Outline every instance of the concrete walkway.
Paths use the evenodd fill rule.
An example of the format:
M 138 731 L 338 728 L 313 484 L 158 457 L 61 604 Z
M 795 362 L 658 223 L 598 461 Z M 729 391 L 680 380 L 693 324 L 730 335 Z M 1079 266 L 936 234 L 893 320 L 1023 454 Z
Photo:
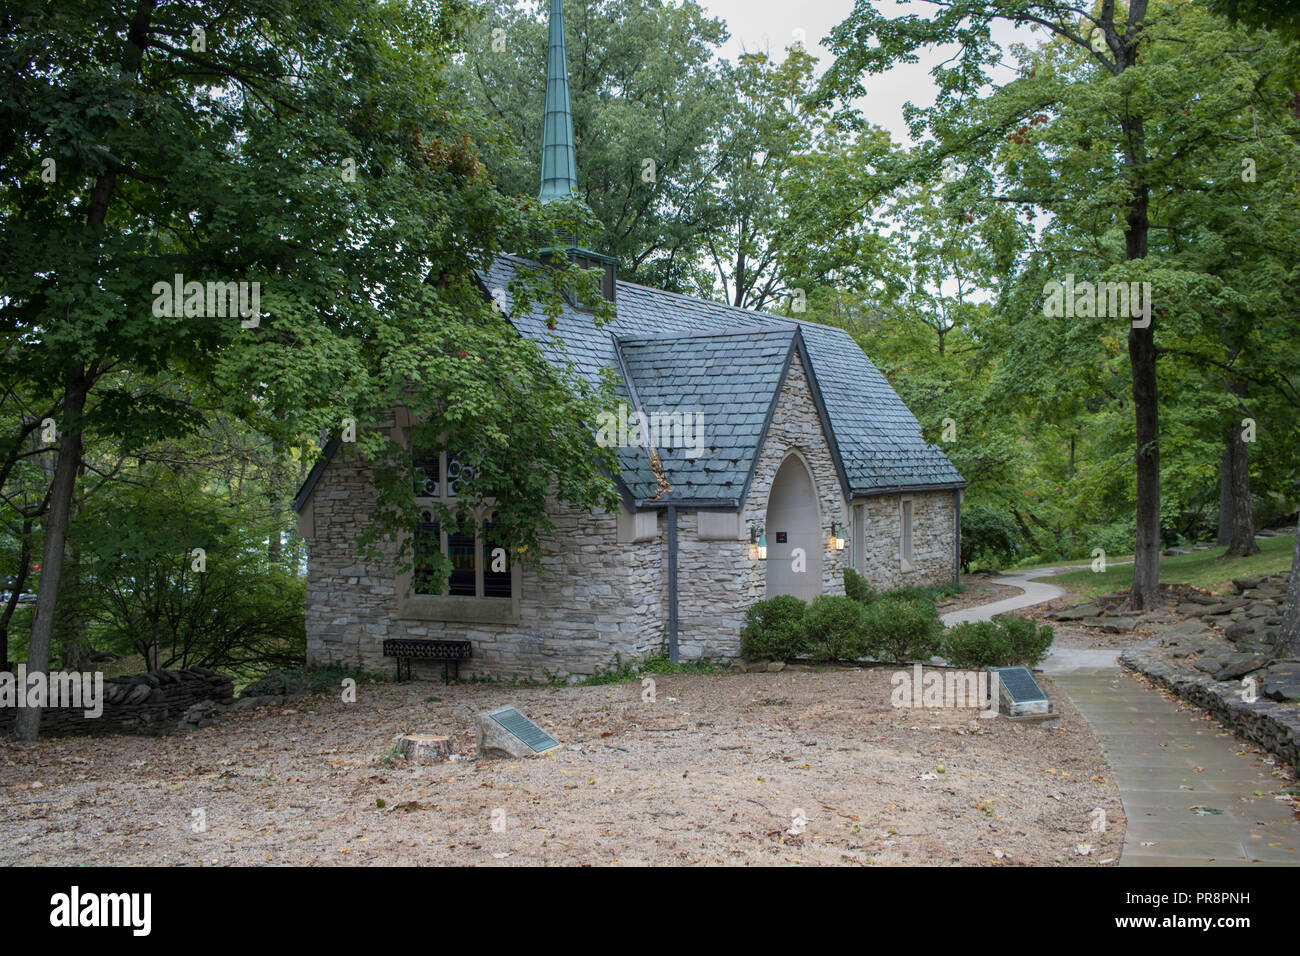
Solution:
M 1117 781 L 1127 822 L 1120 866 L 1191 866 L 1300 865 L 1300 832 L 1289 802 L 1274 799 L 1281 781 L 1239 740 L 1190 704 L 1181 706 L 1114 665 L 1107 667 L 1079 667 L 1052 675 L 1056 685 L 1065 691 L 1097 735 Z
M 1101 742 L 1106 759 L 1115 774 L 1127 822 L 1120 866 L 1300 866 L 1300 831 L 1289 801 L 1274 799 L 1281 782 L 1259 758 L 1245 750 L 1242 740 L 1224 731 L 1197 708 L 1172 701 L 1120 669 L 1116 649 L 1054 649 L 1041 666 L 1081 712 Z M 994 579 L 1026 590 L 1022 596 L 944 615 L 945 623 L 982 619 L 1049 600 L 1065 592 L 1056 587 L 1027 580 L 1023 573 Z M 1063 568 L 1029 571 L 1034 577 L 1057 573 Z
M 1064 569 L 1047 568 L 1008 574 L 992 579 L 993 584 L 1014 586 L 1023 590 L 1022 594 L 980 606 L 953 611 L 941 616 L 941 621 L 947 626 L 967 621 L 989 620 L 992 616 L 1046 602 L 1066 594 L 1061 587 L 1030 580 L 1030 576 L 1037 578 L 1057 573 Z

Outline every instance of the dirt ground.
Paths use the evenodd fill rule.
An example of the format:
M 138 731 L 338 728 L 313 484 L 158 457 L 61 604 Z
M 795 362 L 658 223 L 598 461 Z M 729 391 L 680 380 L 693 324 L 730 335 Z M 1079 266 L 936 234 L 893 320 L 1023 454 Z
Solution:
M 768 864 L 853 865 L 1097 865 L 1117 861 L 1125 827 L 1117 789 L 1092 733 L 1065 695 L 1042 679 L 1062 719 L 1054 725 L 978 719 L 973 710 L 895 710 L 890 702 L 892 668 L 656 677 L 656 702 L 643 702 L 641 684 L 559 688 L 437 683 L 361 684 L 351 705 L 323 692 L 288 705 L 232 713 L 222 725 L 166 738 L 46 739 L 34 745 L 0 743 L 0 864 L 344 864 L 581 865 Z M 512 702 L 561 741 L 562 748 L 535 760 L 477 760 L 473 712 Z M 384 756 L 401 732 L 450 734 L 459 760 L 415 767 Z M 1106 833 L 1091 830 L 1098 806 L 1106 811 Z

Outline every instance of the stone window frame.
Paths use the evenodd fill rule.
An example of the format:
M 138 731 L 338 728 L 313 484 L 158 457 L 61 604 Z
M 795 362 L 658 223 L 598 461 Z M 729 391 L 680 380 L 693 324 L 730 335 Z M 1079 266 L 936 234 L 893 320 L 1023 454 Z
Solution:
M 904 573 L 916 571 L 915 554 L 915 505 L 914 498 L 909 495 L 900 497 L 899 502 L 899 557 L 901 569 Z
M 511 563 L 511 595 L 509 599 L 484 596 L 483 587 L 484 566 L 482 524 L 495 502 L 489 500 L 471 513 L 475 524 L 475 596 L 442 594 L 417 594 L 412 591 L 413 568 L 397 575 L 395 591 L 397 598 L 396 616 L 400 619 L 460 623 L 513 624 L 518 623 L 521 597 L 520 567 Z M 439 497 L 413 496 L 418 511 L 427 503 L 439 502 L 447 504 L 457 499 L 447 494 L 446 469 L 447 450 L 439 451 Z M 403 428 L 402 443 L 409 453 L 412 448 L 409 429 Z M 446 554 L 448 530 L 440 527 L 440 545 Z

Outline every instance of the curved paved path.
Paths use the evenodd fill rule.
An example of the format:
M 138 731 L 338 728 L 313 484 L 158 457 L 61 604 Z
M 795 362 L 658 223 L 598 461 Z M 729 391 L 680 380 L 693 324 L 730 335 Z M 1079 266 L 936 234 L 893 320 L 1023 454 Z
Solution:
M 1046 602 L 1066 594 L 1063 588 L 1030 580 L 1030 577 L 1044 577 L 1067 569 L 1046 568 L 1007 574 L 993 579 L 993 584 L 1014 586 L 1022 590 L 1022 594 L 975 607 L 958 610 L 942 615 L 941 619 L 946 626 L 968 621 L 988 620 L 996 615 Z
M 1169 700 L 1119 668 L 1117 650 L 1054 648 L 1041 667 L 1068 696 L 1091 726 L 1116 777 L 1126 818 L 1125 842 L 1120 857 L 1120 866 L 1300 866 L 1300 832 L 1288 801 L 1273 799 L 1280 782 L 1265 764 L 1196 708 Z M 1058 587 L 1030 580 L 1073 568 L 1048 568 L 998 577 L 993 582 L 1021 587 L 1023 595 L 943 615 L 944 624 L 988 619 L 994 615 L 1042 603 L 1065 593 Z

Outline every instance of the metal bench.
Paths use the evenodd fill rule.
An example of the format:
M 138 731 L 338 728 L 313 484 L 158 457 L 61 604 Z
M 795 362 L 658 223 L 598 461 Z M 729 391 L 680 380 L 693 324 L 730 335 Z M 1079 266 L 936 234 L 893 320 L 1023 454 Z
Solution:
M 443 663 L 444 684 L 449 684 L 448 665 L 455 667 L 455 675 L 459 677 L 459 661 L 471 659 L 472 647 L 470 641 L 456 640 L 436 640 L 409 638 L 384 639 L 382 646 L 383 656 L 396 658 L 397 680 L 410 679 L 412 659 L 439 661 Z M 405 665 L 405 679 L 403 675 L 403 665 Z

